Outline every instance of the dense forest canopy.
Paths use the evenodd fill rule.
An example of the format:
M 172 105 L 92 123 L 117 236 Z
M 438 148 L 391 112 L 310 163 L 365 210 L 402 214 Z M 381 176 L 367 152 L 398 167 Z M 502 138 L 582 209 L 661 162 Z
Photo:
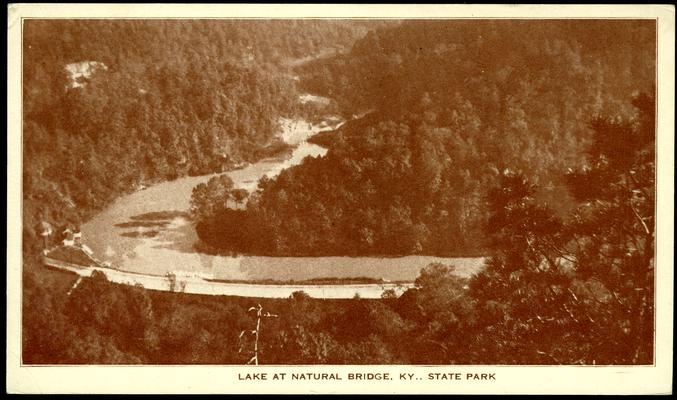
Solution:
M 298 93 L 291 65 L 302 57 L 341 51 L 366 32 L 366 25 L 358 21 L 274 20 L 263 23 L 250 20 L 28 20 L 24 24 L 23 53 L 24 167 L 24 192 L 26 225 L 31 228 L 42 219 L 54 223 L 77 222 L 91 210 L 96 210 L 139 183 L 165 180 L 188 174 L 201 174 L 220 171 L 242 160 L 256 159 L 284 146 L 277 143 L 278 117 L 302 112 L 296 101 Z M 90 62 L 104 65 L 79 79 L 85 84 L 74 86 L 65 67 Z
M 339 20 L 103 20 L 26 19 L 22 37 L 23 178 L 22 193 L 25 321 L 31 321 L 24 344 L 45 333 L 40 318 L 50 315 L 59 323 L 63 323 L 63 286 L 71 277 L 43 269 L 39 258 L 43 247 L 42 232 L 49 226 L 58 234 L 64 226 L 78 225 L 119 196 L 148 184 L 190 174 L 194 175 L 223 171 L 243 161 L 253 161 L 289 148 L 278 139 L 278 117 L 310 116 L 315 111 L 299 104 L 296 73 L 291 69 L 318 56 L 323 57 L 348 49 L 354 41 L 375 26 L 394 23 Z M 46 354 L 53 349 L 28 344 L 32 354 Z M 82 343 L 78 328 L 70 326 L 75 335 L 74 349 Z M 61 346 L 59 338 L 46 335 L 51 346 Z M 50 331 L 63 335 L 66 328 L 59 326 Z
M 409 21 L 371 31 L 348 52 L 298 67 L 304 89 L 336 99 L 346 117 L 370 111 L 366 117 L 345 125 L 338 132 L 325 134 L 321 142 L 330 148 L 327 156 L 285 171 L 274 181 L 261 183 L 261 190 L 250 198 L 248 211 L 223 211 L 219 216 L 203 218 L 198 230 L 202 239 L 216 249 L 284 255 L 387 254 L 473 255 L 485 253 L 488 247 L 480 227 L 489 212 L 483 198 L 504 170 L 521 171 L 539 185 L 537 196 L 563 215 L 574 205 L 566 189 L 563 172 L 586 164 L 585 151 L 593 136 L 588 122 L 597 115 L 633 116 L 632 96 L 640 92 L 653 93 L 655 48 L 653 21 L 485 21 L 445 20 L 441 21 Z
M 28 20 L 24 27 L 24 224 L 23 363 L 245 364 L 250 357 L 239 332 L 252 328 L 257 320 L 247 309 L 257 303 L 280 317 L 264 322 L 259 343 L 261 364 L 649 364 L 653 363 L 655 167 L 655 21 L 609 20 L 556 21 L 453 20 L 392 22 L 330 21 L 38 21 Z M 308 112 L 295 106 L 300 90 L 333 98 L 346 118 L 366 114 L 315 140 L 329 148 L 325 157 L 310 159 L 272 179 L 262 179 L 255 193 L 240 192 L 226 176 L 196 187 L 191 208 L 201 238 L 213 251 L 300 255 L 333 254 L 483 254 L 489 258 L 482 272 L 468 279 L 456 277 L 453 266 L 433 264 L 422 270 L 413 287 L 398 298 L 387 291 L 381 300 L 321 300 L 296 292 L 288 299 L 254 299 L 166 293 L 111 284 L 98 274 L 72 289 L 74 277 L 40 268 L 39 221 L 62 224 L 84 218 L 135 184 L 221 170 L 240 160 L 254 159 L 275 144 L 276 117 Z M 64 65 L 91 60 L 107 65 L 71 89 Z M 297 60 L 320 52 L 319 61 Z
M 654 78 L 655 40 L 654 20 L 540 20 L 442 20 L 422 21 L 410 20 L 396 26 L 373 30 L 353 46 L 351 52 L 305 65 L 304 84 L 307 89 L 341 99 L 346 112 L 374 108 L 387 108 L 399 114 L 417 104 L 426 91 L 434 104 L 453 110 L 455 103 L 449 102 L 459 94 L 485 111 L 498 102 L 514 99 L 519 104 L 528 104 L 533 97 L 541 96 L 542 101 L 557 100 L 549 90 L 566 86 L 564 95 L 584 89 L 583 98 L 614 94 L 614 99 L 601 99 L 589 106 L 592 112 L 598 112 L 607 103 L 617 108 L 630 109 L 625 101 L 641 85 L 650 85 Z

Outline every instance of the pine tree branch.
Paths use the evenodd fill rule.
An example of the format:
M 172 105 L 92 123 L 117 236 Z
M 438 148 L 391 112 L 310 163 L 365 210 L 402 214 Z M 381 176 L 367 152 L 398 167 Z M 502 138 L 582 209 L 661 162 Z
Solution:
M 630 202 L 630 207 L 634 214 L 640 222 L 644 228 L 646 234 L 648 235 L 651 233 L 647 225 L 644 220 L 640 215 L 632 204 L 632 202 Z

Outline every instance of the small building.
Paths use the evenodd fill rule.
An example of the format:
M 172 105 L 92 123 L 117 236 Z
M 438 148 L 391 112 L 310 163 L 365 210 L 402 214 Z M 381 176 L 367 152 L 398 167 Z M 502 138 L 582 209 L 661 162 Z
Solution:
M 70 228 L 66 228 L 62 233 L 63 233 L 64 238 L 61 243 L 65 246 L 74 246 L 75 242 L 73 232 Z
M 64 239 L 62 241 L 63 246 L 71 246 L 82 247 L 82 233 L 78 230 L 71 230 L 70 228 L 66 228 L 63 232 Z
M 73 237 L 74 243 L 75 245 L 80 246 L 82 245 L 82 235 L 80 231 L 78 231 L 73 233 Z

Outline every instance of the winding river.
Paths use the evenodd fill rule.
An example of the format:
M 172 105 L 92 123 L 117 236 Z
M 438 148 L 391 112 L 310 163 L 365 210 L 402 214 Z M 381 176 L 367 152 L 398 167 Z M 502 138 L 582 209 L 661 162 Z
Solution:
M 360 257 L 312 257 L 214 256 L 195 251 L 194 246 L 198 239 L 193 223 L 187 216 L 193 187 L 219 174 L 201 175 L 160 183 L 121 197 L 81 227 L 84 242 L 99 260 L 110 263 L 115 269 L 148 275 L 164 276 L 168 273 L 222 280 L 249 281 L 300 281 L 323 278 L 370 278 L 396 282 L 412 282 L 423 267 L 433 262 L 456 265 L 457 275 L 470 276 L 482 267 L 483 258 L 447 258 L 427 256 L 411 256 L 392 258 Z M 306 141 L 312 135 L 332 128 L 326 124 L 314 125 L 302 120 L 281 119 L 283 139 L 296 147 L 291 155 L 284 159 L 266 159 L 237 170 L 226 172 L 237 187 L 253 190 L 262 176 L 274 177 L 283 169 L 299 164 L 306 157 L 321 157 L 326 153 L 326 149 Z

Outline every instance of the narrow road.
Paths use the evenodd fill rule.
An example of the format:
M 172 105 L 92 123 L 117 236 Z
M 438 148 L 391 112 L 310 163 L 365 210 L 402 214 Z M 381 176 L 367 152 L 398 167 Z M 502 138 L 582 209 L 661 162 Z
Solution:
M 166 277 L 134 273 L 115 270 L 102 267 L 84 267 L 59 260 L 44 257 L 44 264 L 50 267 L 72 272 L 82 277 L 90 277 L 95 270 L 103 273 L 110 282 L 132 286 L 141 285 L 144 289 L 206 295 L 219 295 L 264 298 L 287 298 L 296 291 L 302 291 L 314 298 L 331 299 L 349 299 L 357 295 L 362 298 L 380 298 L 384 291 L 390 289 L 394 290 L 397 297 L 413 286 L 413 283 L 397 284 L 390 283 L 378 284 L 329 284 L 323 285 L 301 284 L 255 284 L 216 282 L 208 281 L 198 277 L 177 277 L 173 280 Z

